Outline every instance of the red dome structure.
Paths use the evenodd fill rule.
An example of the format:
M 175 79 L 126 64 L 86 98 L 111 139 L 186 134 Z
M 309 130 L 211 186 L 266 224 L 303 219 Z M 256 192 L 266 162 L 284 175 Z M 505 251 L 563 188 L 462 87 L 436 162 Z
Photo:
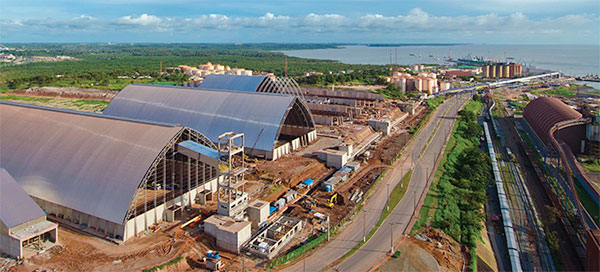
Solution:
M 563 121 L 580 119 L 583 115 L 570 107 L 557 98 L 549 97 L 540 97 L 528 103 L 523 112 L 523 116 L 538 136 L 545 144 L 549 144 L 548 134 L 553 125 Z M 571 148 L 574 153 L 579 153 L 581 142 L 585 136 L 585 126 L 579 125 L 559 130 L 555 135 L 556 137 L 566 142 Z

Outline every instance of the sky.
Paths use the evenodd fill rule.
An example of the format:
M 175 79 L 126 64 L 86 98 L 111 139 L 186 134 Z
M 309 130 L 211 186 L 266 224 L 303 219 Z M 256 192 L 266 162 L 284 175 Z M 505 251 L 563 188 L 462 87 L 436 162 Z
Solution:
M 0 42 L 94 42 L 219 43 L 261 43 L 266 42 L 289 43 L 469 43 L 502 44 L 600 44 L 600 0 L 422 0 L 418 1 L 398 0 L 251 0 L 198 0 L 192 1 L 170 0 L 0 0 Z

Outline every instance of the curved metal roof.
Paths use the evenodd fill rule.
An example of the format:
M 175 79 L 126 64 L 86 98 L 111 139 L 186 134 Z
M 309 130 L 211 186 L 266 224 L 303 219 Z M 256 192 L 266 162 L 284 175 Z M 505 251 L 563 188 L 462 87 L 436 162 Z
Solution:
M 207 76 L 198 87 L 199 89 L 222 90 L 252 92 L 274 93 L 289 94 L 302 98 L 304 98 L 304 92 L 294 79 L 286 77 L 271 78 L 263 75 L 248 76 L 234 75 L 228 75 L 212 74 Z
M 164 147 L 185 128 L 159 125 L 106 117 L 96 114 L 80 113 L 2 102 L 0 106 L 0 167 L 5 168 L 29 195 L 101 218 L 118 224 L 122 224 L 134 194 L 149 168 Z
M 250 92 L 257 92 L 261 83 L 268 77 L 261 75 L 250 76 L 234 75 L 227 75 L 211 74 L 205 77 L 205 78 L 199 86 L 200 89 L 223 90 L 228 90 Z
M 0 222 L 1 220 L 8 229 L 24 223 L 46 215 L 44 212 L 26 192 L 21 187 L 5 169 L 0 168 Z
M 261 150 L 272 151 L 286 117 L 293 110 L 305 110 L 301 121 L 314 128 L 314 122 L 309 114 L 305 104 L 292 95 L 255 93 L 231 91 L 207 90 L 192 88 L 164 86 L 134 84 L 128 86 L 119 92 L 106 108 L 103 114 L 146 120 L 177 124 L 192 128 L 202 133 L 214 142 L 218 140 L 219 135 L 226 132 L 244 133 L 246 147 Z M 289 116 L 302 116 L 294 113 Z
M 557 123 L 568 120 L 573 120 L 582 118 L 582 114 L 573 109 L 558 99 L 553 97 L 540 97 L 533 100 L 523 109 L 523 116 L 533 128 L 538 135 L 544 142 L 548 142 L 548 134 L 552 126 Z

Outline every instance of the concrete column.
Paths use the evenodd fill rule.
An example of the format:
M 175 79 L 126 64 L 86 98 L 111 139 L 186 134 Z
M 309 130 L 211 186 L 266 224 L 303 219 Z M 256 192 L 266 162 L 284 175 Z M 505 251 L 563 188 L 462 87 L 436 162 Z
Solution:
M 188 195 L 189 207 L 192 207 L 192 201 L 191 184 L 191 159 L 192 158 L 188 157 L 188 162 L 187 166 L 188 170 Z

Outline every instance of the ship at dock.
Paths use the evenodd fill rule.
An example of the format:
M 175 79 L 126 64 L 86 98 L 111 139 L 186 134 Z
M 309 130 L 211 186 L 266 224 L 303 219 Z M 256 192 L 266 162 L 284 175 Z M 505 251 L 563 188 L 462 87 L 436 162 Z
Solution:
M 493 60 L 486 59 L 482 57 L 473 57 L 467 56 L 469 57 L 457 58 L 459 59 L 454 59 L 450 57 L 446 59 L 444 59 L 448 62 L 456 63 L 457 66 L 477 66 L 494 65 L 498 64 L 498 62 Z

